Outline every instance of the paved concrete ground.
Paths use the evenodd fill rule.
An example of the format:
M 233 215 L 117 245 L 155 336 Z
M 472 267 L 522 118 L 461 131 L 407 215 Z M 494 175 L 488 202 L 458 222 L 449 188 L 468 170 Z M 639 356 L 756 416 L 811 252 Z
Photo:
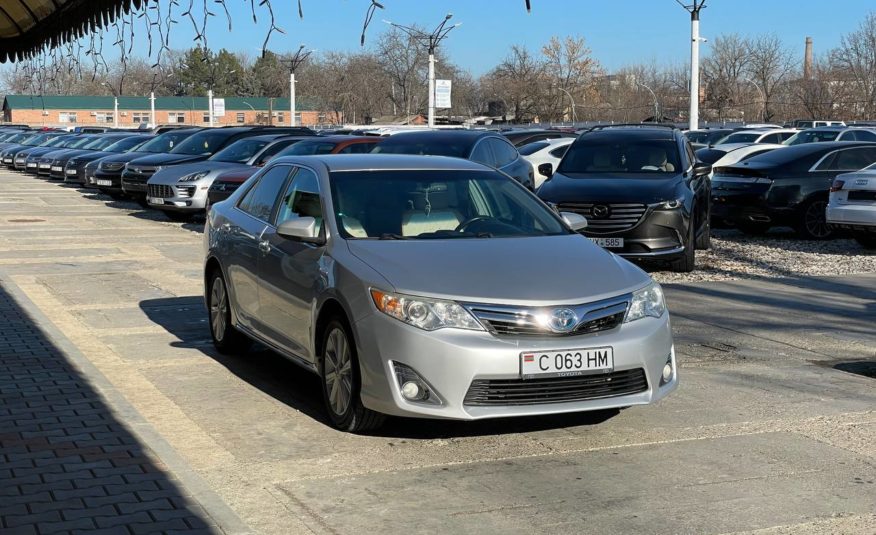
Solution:
M 137 411 L 136 437 L 178 481 L 182 494 L 191 480 L 205 516 L 223 528 L 237 516 L 254 531 L 266 533 L 743 533 L 876 533 L 876 379 L 867 376 L 876 365 L 876 275 L 804 280 L 782 279 L 668 287 L 683 383 L 676 393 L 659 404 L 612 413 L 471 423 L 393 420 L 375 436 L 351 436 L 326 426 L 316 379 L 266 350 L 230 359 L 212 351 L 200 294 L 201 226 L 169 223 L 161 215 L 40 180 L 0 171 L 0 281 L 25 297 L 87 361 L 86 379 L 98 373 L 117 397 Z

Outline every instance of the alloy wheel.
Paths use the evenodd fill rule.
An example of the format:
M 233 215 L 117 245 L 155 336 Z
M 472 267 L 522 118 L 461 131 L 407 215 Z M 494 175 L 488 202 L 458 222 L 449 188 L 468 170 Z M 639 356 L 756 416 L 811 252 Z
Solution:
M 337 415 L 345 414 L 350 404 L 353 391 L 352 358 L 348 341 L 346 335 L 342 329 L 334 328 L 326 339 L 324 370 L 324 378 L 329 403 L 333 412 Z
M 804 223 L 806 232 L 811 236 L 817 239 L 822 239 L 827 237 L 831 234 L 831 230 L 827 223 L 825 214 L 827 203 L 824 201 L 814 201 L 807 206 L 804 216 Z
M 214 337 L 217 341 L 222 342 L 225 336 L 225 332 L 227 327 L 226 322 L 228 302 L 227 298 L 227 294 L 224 283 L 221 277 L 215 277 L 211 293 L 210 306 L 210 319 Z

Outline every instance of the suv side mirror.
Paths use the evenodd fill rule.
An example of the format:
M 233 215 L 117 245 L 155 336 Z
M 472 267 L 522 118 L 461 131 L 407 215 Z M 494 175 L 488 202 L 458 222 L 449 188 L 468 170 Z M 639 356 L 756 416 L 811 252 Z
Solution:
M 585 229 L 589 225 L 585 217 L 579 214 L 571 212 L 560 212 L 561 217 L 572 230 L 577 232 Z M 550 165 L 549 163 L 544 165 Z
M 311 217 L 300 217 L 284 221 L 277 229 L 277 235 L 291 240 L 320 245 L 325 244 L 325 238 L 320 236 L 320 229 L 315 218 Z
M 547 178 L 551 178 L 553 174 L 553 165 L 550 163 L 543 163 L 538 166 L 538 172 Z
M 700 161 L 696 161 L 693 166 L 692 171 L 692 176 L 702 176 L 710 174 L 712 170 L 712 165 Z

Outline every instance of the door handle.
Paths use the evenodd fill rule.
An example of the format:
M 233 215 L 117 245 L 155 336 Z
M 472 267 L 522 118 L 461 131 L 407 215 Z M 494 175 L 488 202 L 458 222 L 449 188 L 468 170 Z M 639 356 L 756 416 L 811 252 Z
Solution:
M 267 240 L 263 240 L 259 242 L 259 246 L 258 246 L 261 252 L 266 253 L 266 254 L 270 252 L 271 248 L 270 242 Z

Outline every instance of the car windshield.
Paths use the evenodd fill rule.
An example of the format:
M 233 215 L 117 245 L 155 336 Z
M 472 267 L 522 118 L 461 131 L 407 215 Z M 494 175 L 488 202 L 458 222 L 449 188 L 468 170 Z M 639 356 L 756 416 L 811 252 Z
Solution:
M 549 142 L 540 141 L 536 142 L 530 143 L 519 148 L 518 151 L 522 156 L 526 156 L 531 155 L 549 146 Z
M 44 135 L 38 135 L 34 136 L 27 140 L 21 143 L 24 145 L 33 146 L 38 146 L 44 142 L 52 137 L 48 135 L 42 134 Z
M 192 135 L 180 143 L 169 152 L 174 154 L 195 155 L 213 154 L 227 139 L 234 134 L 231 132 L 225 132 L 221 131 L 203 131 Z
M 567 234 L 571 232 L 561 222 L 557 215 L 536 199 L 520 185 L 506 176 L 494 171 L 418 171 L 399 170 L 391 171 L 332 172 L 330 179 L 335 218 L 343 236 L 352 239 L 440 239 L 538 236 Z
M 335 142 L 315 141 L 303 141 L 294 144 L 280 152 L 277 156 L 298 155 L 307 155 L 330 154 L 337 145 Z
M 144 136 L 135 135 L 127 138 L 124 138 L 113 143 L 104 148 L 104 151 L 118 153 L 125 152 L 134 148 L 140 145 L 144 142 Z
M 100 136 L 95 139 L 81 147 L 82 149 L 95 150 L 99 150 L 106 146 L 112 144 L 118 138 L 110 138 L 108 139 Z
M 589 178 L 595 175 L 605 174 L 620 175 L 660 175 L 679 172 L 681 168 L 679 162 L 678 149 L 674 140 L 653 140 L 641 138 L 619 140 L 614 136 L 608 140 L 599 140 L 583 138 L 572 144 L 559 165 L 557 172 L 567 175 L 587 175 L 579 178 Z
M 755 142 L 763 134 L 759 133 L 740 133 L 731 134 L 719 140 L 717 144 L 742 143 L 751 143 Z
M 6 140 L 5 142 L 10 143 L 18 143 L 23 141 L 32 135 L 28 134 L 15 134 Z
M 180 143 L 187 138 L 192 135 L 192 132 L 176 132 L 172 131 L 160 135 L 154 138 L 137 148 L 137 152 L 158 153 L 165 153 L 169 152 Z
M 415 136 L 398 135 L 392 136 L 375 147 L 372 152 L 377 153 L 393 154 L 426 155 L 447 156 L 461 158 L 466 158 L 471 148 L 470 143 L 453 142 L 450 138 L 433 139 L 435 138 L 425 139 Z
M 55 136 L 50 138 L 43 142 L 40 146 L 43 147 L 53 147 L 62 146 L 62 144 L 65 140 L 65 136 Z
M 214 161 L 233 163 L 245 163 L 249 160 L 272 140 L 256 139 L 244 139 L 233 143 L 215 154 L 209 160 Z
M 796 145 L 815 142 L 826 142 L 833 141 L 836 139 L 840 132 L 836 130 L 807 130 L 796 133 L 782 143 L 786 145 Z
M 95 141 L 95 138 L 90 136 L 82 137 L 75 142 L 69 145 L 68 148 L 78 149 L 86 146 Z

